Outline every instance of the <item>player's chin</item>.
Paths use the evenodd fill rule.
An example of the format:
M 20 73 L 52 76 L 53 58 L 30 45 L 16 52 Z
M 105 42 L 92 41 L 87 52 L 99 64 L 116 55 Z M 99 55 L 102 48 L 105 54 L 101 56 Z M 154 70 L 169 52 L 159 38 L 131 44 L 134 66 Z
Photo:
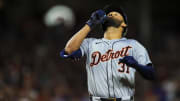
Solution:
M 108 17 L 105 21 L 103 25 L 103 26 L 108 27 L 112 26 L 113 27 L 119 27 L 121 25 L 122 21 Z

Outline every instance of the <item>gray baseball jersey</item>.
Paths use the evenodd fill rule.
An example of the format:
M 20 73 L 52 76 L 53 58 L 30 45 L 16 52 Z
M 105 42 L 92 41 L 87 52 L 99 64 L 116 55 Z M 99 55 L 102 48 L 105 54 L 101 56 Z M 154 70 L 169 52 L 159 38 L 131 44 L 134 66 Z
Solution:
M 114 97 L 119 98 L 127 96 L 132 96 L 134 95 L 135 87 L 134 89 L 135 81 L 135 74 L 136 70 L 133 68 L 129 67 L 122 63 L 119 63 L 119 59 L 124 57 L 125 56 L 133 56 L 138 62 L 140 64 L 147 65 L 145 64 L 151 63 L 151 61 L 146 50 L 140 43 L 135 40 L 123 38 L 119 39 L 112 40 L 108 40 L 104 38 L 100 39 L 92 38 L 86 38 L 82 43 L 80 47 L 83 57 L 85 54 L 87 58 L 86 61 L 86 66 L 88 81 L 88 92 L 94 96 L 101 97 Z

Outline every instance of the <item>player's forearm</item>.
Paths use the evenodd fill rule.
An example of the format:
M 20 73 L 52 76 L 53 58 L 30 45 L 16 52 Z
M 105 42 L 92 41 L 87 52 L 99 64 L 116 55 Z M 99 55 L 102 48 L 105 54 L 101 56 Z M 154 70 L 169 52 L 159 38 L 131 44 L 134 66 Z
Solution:
M 152 65 L 144 65 L 138 64 L 136 67 L 136 69 L 145 79 L 150 80 L 154 80 L 155 78 L 155 71 Z
M 86 37 L 90 31 L 90 27 L 87 25 L 85 25 L 82 29 L 73 36 L 67 43 L 65 47 L 65 50 L 67 54 L 70 54 L 80 48 L 80 46 L 83 41 Z

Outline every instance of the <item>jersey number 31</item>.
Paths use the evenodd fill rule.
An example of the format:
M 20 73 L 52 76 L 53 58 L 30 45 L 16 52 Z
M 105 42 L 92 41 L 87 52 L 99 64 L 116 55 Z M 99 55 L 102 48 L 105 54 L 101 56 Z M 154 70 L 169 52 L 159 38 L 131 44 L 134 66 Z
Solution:
M 129 73 L 129 66 L 127 66 L 127 65 L 123 63 L 119 63 L 120 67 L 118 70 L 120 73 Z

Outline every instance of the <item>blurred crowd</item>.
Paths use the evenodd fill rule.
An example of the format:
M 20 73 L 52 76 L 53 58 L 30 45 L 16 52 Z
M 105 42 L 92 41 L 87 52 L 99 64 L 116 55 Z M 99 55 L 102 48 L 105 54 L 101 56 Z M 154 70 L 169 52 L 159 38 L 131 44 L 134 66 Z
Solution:
M 85 83 L 86 78 L 85 69 L 82 70 L 83 67 L 81 65 L 73 66 L 76 63 L 70 63 L 67 61 L 65 62 L 62 58 L 61 60 L 59 56 L 59 52 L 64 45 L 61 45 L 61 43 L 64 44 L 60 35 L 57 41 L 57 36 L 53 36 L 49 31 L 46 31 L 46 27 L 37 22 L 32 21 L 28 22 L 23 22 L 27 24 L 20 27 L 20 31 L 25 30 L 22 32 L 18 32 L 19 36 L 17 33 L 12 32 L 1 37 L 0 46 L 2 47 L 0 51 L 1 58 L 0 67 L 0 101 L 88 101 L 88 95 L 87 91 L 86 82 Z M 57 28 L 51 28 L 54 30 Z M 62 26 L 57 26 L 60 27 Z
M 12 1 L 8 0 L 6 1 L 0 0 L 0 69 L 0 101 L 89 101 L 89 97 L 88 93 L 86 80 L 85 59 L 81 59 L 81 61 L 77 62 L 62 59 L 59 57 L 59 53 L 63 48 L 68 39 L 83 25 L 85 20 L 81 19 L 83 16 L 78 19 L 77 20 L 78 24 L 72 28 L 67 28 L 62 25 L 60 25 L 53 27 L 46 27 L 42 21 L 45 8 L 47 7 L 42 6 L 42 10 L 32 11 L 41 7 L 34 5 L 32 10 L 26 8 L 30 7 L 29 8 L 33 5 L 26 7 L 27 3 L 26 3 L 21 0 L 23 6 L 14 5 L 16 0 Z M 135 101 L 180 101 L 180 66 L 179 61 L 180 53 L 179 55 L 180 48 L 177 43 L 180 43 L 179 36 L 179 31 L 163 30 L 163 28 L 159 28 L 158 30 L 155 30 L 151 40 L 153 41 L 148 49 L 152 62 L 156 69 L 157 73 L 157 79 L 153 82 L 145 80 L 137 74 L 136 83 L 136 88 Z M 133 38 L 138 39 L 138 36 L 133 34 Z M 79 13 L 81 12 L 76 12 L 78 18 L 78 14 L 84 15 Z M 7 3 L 12 7 L 8 8 Z M 161 33 L 161 35 L 156 35 L 157 33 Z M 51 0 L 45 0 L 47 2 Z M 41 0 L 37 0 L 40 2 Z

